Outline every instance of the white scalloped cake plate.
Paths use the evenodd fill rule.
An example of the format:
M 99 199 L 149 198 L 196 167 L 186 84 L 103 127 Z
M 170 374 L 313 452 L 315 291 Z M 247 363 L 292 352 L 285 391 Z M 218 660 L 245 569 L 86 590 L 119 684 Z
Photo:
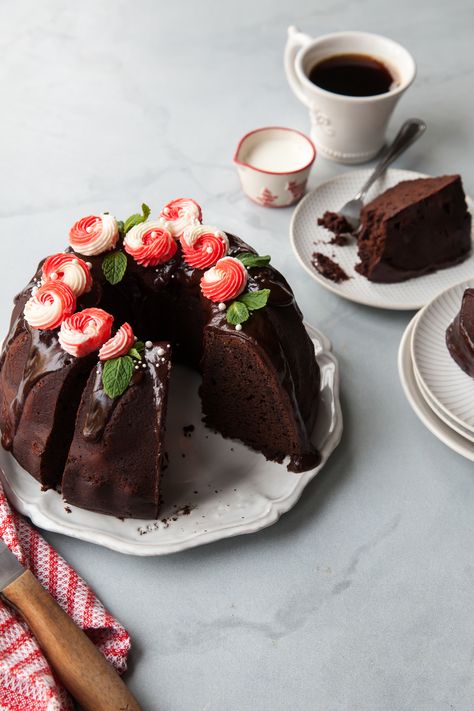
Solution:
M 455 431 L 439 418 L 431 408 L 423 396 L 416 382 L 411 355 L 411 342 L 414 328 L 419 315 L 418 313 L 409 323 L 401 339 L 398 356 L 398 367 L 401 384 L 405 395 L 413 411 L 432 434 L 451 449 L 469 460 L 474 461 L 474 444 Z
M 300 202 L 293 215 L 290 227 L 290 240 L 295 253 L 300 263 L 310 276 L 327 289 L 348 300 L 375 307 L 396 310 L 407 310 L 418 309 L 424 306 L 443 290 L 464 279 L 470 278 L 474 272 L 474 252 L 461 264 L 426 275 L 395 284 L 380 284 L 371 282 L 354 270 L 358 260 L 355 239 L 350 245 L 342 246 L 327 244 L 333 235 L 325 228 L 317 224 L 318 218 L 322 216 L 326 210 L 337 211 L 349 200 L 353 198 L 370 174 L 372 170 L 357 170 L 343 174 L 320 185 Z M 312 254 L 318 251 L 333 259 L 351 278 L 346 281 L 337 284 L 321 275 L 312 265 Z M 428 177 L 423 174 L 407 170 L 389 169 L 384 176 L 376 182 L 369 192 L 366 201 L 370 201 L 382 192 L 404 180 Z M 474 202 L 467 197 L 468 208 L 473 212 Z
M 474 435 L 474 380 L 461 369 L 451 356 L 446 345 L 445 336 L 447 328 L 459 311 L 463 294 L 466 288 L 474 286 L 473 278 L 447 289 L 423 309 L 415 327 L 412 342 L 412 358 L 414 370 L 423 392 L 427 394 L 434 405 L 459 427 Z
M 252 451 L 239 442 L 227 440 L 205 428 L 201 421 L 201 408 L 198 393 L 199 375 L 185 368 L 174 367 L 167 425 L 168 436 L 166 447 L 170 457 L 170 467 L 164 472 L 162 490 L 164 500 L 159 520 L 151 521 L 132 519 L 122 520 L 67 505 L 57 491 L 42 492 L 37 481 L 21 468 L 11 454 L 0 448 L 0 467 L 5 471 L 2 480 L 6 494 L 16 509 L 30 518 L 38 527 L 98 544 L 123 553 L 145 556 L 169 554 L 228 537 L 257 531 L 274 523 L 297 502 L 306 486 L 322 468 L 340 440 L 342 433 L 342 415 L 339 400 L 339 377 L 337 360 L 332 353 L 330 341 L 315 329 L 306 326 L 315 346 L 316 357 L 321 370 L 320 409 L 312 439 L 321 453 L 321 462 L 318 467 L 300 474 L 288 472 L 285 465 L 266 461 L 262 455 Z M 194 424 L 194 432 L 186 434 L 182 429 Z

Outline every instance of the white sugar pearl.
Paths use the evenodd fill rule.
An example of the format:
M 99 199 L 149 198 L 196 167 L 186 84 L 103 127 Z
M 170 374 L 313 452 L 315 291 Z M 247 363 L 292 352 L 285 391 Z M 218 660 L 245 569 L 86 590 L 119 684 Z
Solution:
M 157 233 L 154 229 L 151 233 L 151 237 L 155 238 L 157 235 Z
M 242 330 L 242 326 L 241 324 L 237 324 L 235 327 L 235 330 L 239 331 Z
M 135 365 L 135 370 L 138 370 L 139 368 L 139 366 L 137 365 Z
M 142 366 L 143 370 L 144 369 L 147 367 L 146 363 L 143 363 Z
M 165 350 L 161 347 L 158 347 L 157 352 L 159 356 L 163 356 L 165 354 Z
M 152 348 L 152 344 L 153 345 L 151 341 L 149 340 L 148 339 L 145 343 L 145 347 L 148 349 Z
M 52 280 L 56 280 L 58 278 L 58 274 L 56 272 L 52 272 L 50 276 L 50 277 Z
M 220 311 L 224 311 L 226 310 L 226 306 L 225 303 L 221 302 L 218 305 L 219 312 Z
M 92 267 L 92 263 L 90 262 L 86 262 L 86 267 L 87 265 L 88 269 L 91 269 Z
M 36 286 L 34 286 L 31 291 L 32 295 L 35 295 L 37 293 L 38 289 L 38 287 Z
M 72 261 L 73 264 L 78 264 L 78 259 L 76 258 L 75 257 Z
M 208 246 L 206 249 L 206 252 L 211 253 L 212 253 L 213 249 L 212 251 L 212 247 Z
M 89 233 L 93 232 L 92 231 L 92 227 L 90 226 L 86 228 L 86 232 Z

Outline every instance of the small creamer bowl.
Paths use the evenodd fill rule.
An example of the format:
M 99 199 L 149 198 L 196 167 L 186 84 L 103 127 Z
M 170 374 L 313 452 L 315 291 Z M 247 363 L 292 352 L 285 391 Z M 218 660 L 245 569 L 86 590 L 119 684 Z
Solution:
M 244 193 L 253 201 L 265 207 L 287 207 L 297 202 L 304 195 L 308 177 L 316 156 L 316 152 L 313 142 L 304 134 L 293 129 L 282 127 L 266 127 L 253 130 L 245 135 L 238 144 L 234 157 Z
M 333 161 L 349 164 L 363 163 L 374 157 L 384 145 L 387 124 L 399 99 L 414 80 L 416 73 L 415 61 L 406 49 L 392 40 L 379 35 L 363 32 L 337 32 L 314 39 L 290 26 L 284 56 L 285 72 L 291 88 L 299 100 L 309 108 L 311 127 L 311 135 L 321 155 Z M 318 87 L 308 77 L 309 71 L 321 60 L 340 54 L 360 54 L 372 56 L 385 64 L 395 79 L 393 87 L 386 93 L 367 96 L 351 96 L 334 93 Z

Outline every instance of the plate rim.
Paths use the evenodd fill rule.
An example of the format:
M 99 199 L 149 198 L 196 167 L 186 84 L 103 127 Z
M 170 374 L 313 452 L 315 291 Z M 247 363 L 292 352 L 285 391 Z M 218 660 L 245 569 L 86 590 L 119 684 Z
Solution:
M 399 346 L 397 360 L 399 379 L 406 399 L 412 410 L 422 423 L 430 432 L 434 436 L 446 446 L 461 456 L 474 462 L 474 445 L 459 434 L 450 429 L 431 409 L 419 390 L 415 380 L 410 350 L 410 341 L 414 326 L 421 312 L 413 316 L 402 335 Z M 423 411 L 416 399 L 417 397 L 423 403 L 429 411 L 429 415 Z M 453 435 L 461 441 L 452 440 Z M 440 426 L 446 429 L 447 431 L 440 430 Z M 470 452 L 469 446 L 473 446 Z
M 33 500 L 23 501 L 11 486 L 6 472 L 2 475 L 0 466 L 0 479 L 3 485 L 8 499 L 20 513 L 30 518 L 33 523 L 44 530 L 65 535 L 72 538 L 99 545 L 120 553 L 144 557 L 166 555 L 187 550 L 223 539 L 256 532 L 274 524 L 285 513 L 293 508 L 300 498 L 305 488 L 324 466 L 341 440 L 343 429 L 343 418 L 340 400 L 340 378 L 338 361 L 332 350 L 330 339 L 304 320 L 305 327 L 311 338 L 316 338 L 320 344 L 320 348 L 315 354 L 317 360 L 324 358 L 330 361 L 334 369 L 332 393 L 332 406 L 334 410 L 334 429 L 328 435 L 321 450 L 322 458 L 320 464 L 313 469 L 300 474 L 299 485 L 294 488 L 290 495 L 279 499 L 268 499 L 267 504 L 261 514 L 252 520 L 239 525 L 232 524 L 205 532 L 201 532 L 182 541 L 169 542 L 158 547 L 152 537 L 148 541 L 146 536 L 134 542 L 122 538 L 114 532 L 105 532 L 93 526 L 84 527 L 80 522 L 60 522 L 50 518 Z M 2 450 L 0 455 L 12 457 L 11 453 Z
M 319 284 L 329 291 L 346 300 L 366 306 L 393 311 L 409 311 L 418 310 L 425 307 L 426 303 L 401 304 L 394 302 L 388 303 L 355 296 L 342 292 L 335 283 L 325 278 L 307 264 L 302 257 L 296 245 L 295 230 L 295 222 L 304 204 L 311 199 L 318 190 L 322 187 L 338 181 L 348 176 L 354 176 L 355 172 L 365 174 L 367 178 L 373 169 L 368 168 L 355 171 L 347 171 L 320 183 L 317 187 L 305 195 L 296 207 L 290 220 L 289 235 L 291 247 L 299 263 L 308 274 Z M 433 177 L 428 174 L 408 169 L 396 168 L 388 168 L 386 173 L 409 173 L 414 177 L 410 179 Z M 466 201 L 469 210 L 474 216 L 474 200 L 467 194 Z M 424 275 L 411 280 L 412 282 L 429 275 Z M 474 241 L 471 235 L 474 251 Z M 361 184 L 365 178 L 361 177 Z
M 474 435 L 474 425 L 470 426 L 464 421 L 458 417 L 448 408 L 441 401 L 431 390 L 425 381 L 421 372 L 418 366 L 415 350 L 415 340 L 418 327 L 423 317 L 431 306 L 444 297 L 453 290 L 462 287 L 463 289 L 468 288 L 468 284 L 474 285 L 474 278 L 469 278 L 461 281 L 448 287 L 432 299 L 419 313 L 420 317 L 414 325 L 410 346 L 410 351 L 413 368 L 415 375 L 421 382 L 438 409 L 442 411 L 445 415 L 449 417 L 459 426 L 467 430 Z M 470 377 L 460 368 L 459 369 L 466 377 Z
M 418 380 L 418 373 L 413 363 L 414 378 L 419 391 L 425 401 L 437 417 L 458 434 L 474 444 L 474 433 L 472 433 L 467 430 L 463 431 L 460 425 L 454 420 L 450 421 L 449 416 L 443 411 L 437 408 L 436 402 L 432 401 L 430 393 L 425 391 L 423 381 Z M 413 339 L 413 332 L 412 337 Z

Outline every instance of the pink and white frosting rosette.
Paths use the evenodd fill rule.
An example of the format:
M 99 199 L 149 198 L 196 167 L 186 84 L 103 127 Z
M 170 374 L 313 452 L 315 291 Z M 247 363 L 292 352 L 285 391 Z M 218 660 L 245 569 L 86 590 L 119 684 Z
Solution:
M 131 228 L 124 238 L 124 250 L 139 264 L 146 267 L 155 266 L 168 261 L 173 257 L 177 250 L 177 244 L 170 232 L 158 221 L 151 221 L 141 223 Z
M 204 296 L 214 302 L 224 302 L 235 298 L 242 293 L 247 284 L 248 278 L 248 273 L 241 261 L 233 257 L 224 257 L 217 262 L 215 266 L 204 272 L 200 282 L 201 291 Z
M 43 264 L 42 271 L 42 275 L 43 283 L 55 281 L 59 281 L 68 285 L 77 297 L 91 290 L 92 284 L 92 279 L 89 266 L 82 259 L 71 253 L 58 253 L 47 258 Z
M 69 241 L 72 248 L 77 252 L 83 255 L 90 256 L 98 255 L 111 250 L 116 246 L 119 236 L 119 232 L 117 220 L 111 215 L 105 213 L 99 216 L 92 215 L 84 217 L 77 221 L 71 228 L 69 234 Z
M 120 357 L 126 355 L 130 350 L 136 341 L 132 328 L 128 323 L 124 323 L 117 331 L 114 336 L 107 341 L 102 347 L 99 352 L 99 360 L 104 361 Z
M 26 303 L 24 309 L 24 317 L 27 323 L 33 328 L 43 330 L 49 330 L 57 328 L 65 319 L 73 313 L 76 307 L 76 298 L 70 287 L 62 281 L 48 282 L 39 287 Z
M 174 238 L 178 239 L 182 236 L 185 229 L 190 226 L 202 223 L 202 212 L 201 208 L 197 202 L 190 198 L 179 198 L 171 201 L 164 206 L 159 216 L 161 224 L 172 234 Z
M 213 265 L 220 259 L 227 254 L 229 246 L 228 238 L 224 232 L 215 227 L 206 225 L 197 225 L 186 228 L 180 240 L 184 261 L 190 266 L 195 268 L 204 269 Z
M 91 307 L 73 314 L 63 321 L 59 333 L 59 341 L 61 346 L 66 352 L 75 357 L 83 357 L 97 350 L 110 338 L 111 334 L 113 319 L 112 315 L 101 309 Z

